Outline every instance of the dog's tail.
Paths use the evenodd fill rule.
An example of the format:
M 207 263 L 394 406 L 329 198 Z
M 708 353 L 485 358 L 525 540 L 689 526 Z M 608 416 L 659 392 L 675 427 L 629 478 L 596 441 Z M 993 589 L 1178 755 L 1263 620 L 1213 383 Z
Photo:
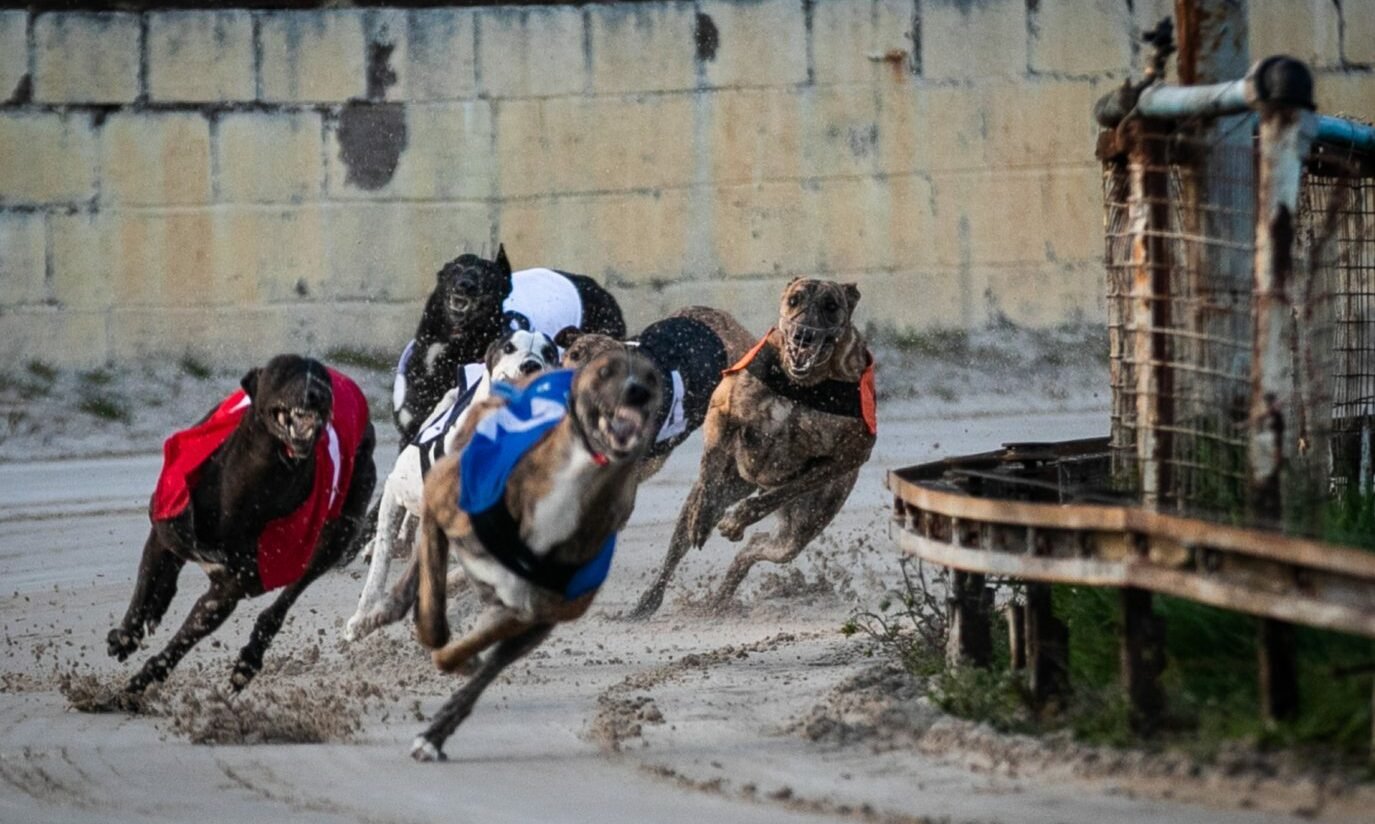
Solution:
M 418 590 L 414 615 L 417 637 L 420 643 L 430 649 L 442 648 L 448 641 L 450 636 L 446 612 L 446 594 L 449 547 L 448 538 L 439 522 L 425 508 L 422 512 L 417 558 L 419 575 Z

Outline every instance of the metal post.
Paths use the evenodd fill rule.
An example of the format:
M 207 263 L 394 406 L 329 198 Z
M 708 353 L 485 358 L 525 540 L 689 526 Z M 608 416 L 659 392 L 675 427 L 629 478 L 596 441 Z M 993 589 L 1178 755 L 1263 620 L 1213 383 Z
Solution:
M 1292 313 L 1295 235 L 1303 165 L 1318 127 L 1312 114 L 1293 105 L 1264 105 L 1261 118 L 1258 200 L 1254 270 L 1254 318 L 1248 448 L 1248 508 L 1252 521 L 1283 519 L 1286 466 L 1296 458 L 1293 437 L 1286 437 L 1286 426 L 1296 407 L 1289 324 Z M 1271 619 L 1261 619 L 1257 636 L 1260 692 L 1264 717 L 1270 721 L 1293 717 L 1299 709 L 1299 696 L 1291 626 Z
M 1056 617 L 1053 611 L 1051 585 L 1042 583 L 1027 583 L 1026 588 L 1025 620 L 1029 679 L 1028 685 L 1033 703 L 1040 708 L 1054 703 L 1069 694 L 1069 642 L 1067 625 Z
M 1248 285 L 1250 262 L 1244 248 L 1253 237 L 1252 217 L 1254 172 L 1251 151 L 1251 129 L 1242 121 L 1252 115 L 1242 114 L 1198 120 L 1193 145 L 1198 152 L 1183 173 L 1179 209 L 1184 230 L 1194 238 L 1225 238 L 1230 245 L 1191 242 L 1185 245 L 1189 315 L 1175 320 L 1192 334 L 1180 343 L 1190 351 L 1180 354 L 1197 366 L 1230 371 L 1234 353 L 1219 341 L 1244 341 L 1248 333 L 1246 308 L 1235 304 Z M 1231 104 L 1245 100 L 1246 83 L 1236 80 L 1248 74 L 1247 4 L 1242 0 L 1175 0 L 1179 44 L 1176 62 L 1179 81 L 1185 87 L 1227 83 L 1227 92 L 1216 97 Z M 1187 387 L 1179 387 L 1180 394 L 1193 398 L 1193 408 L 1176 410 L 1177 418 L 1215 418 L 1220 410 L 1240 410 L 1246 398 L 1230 396 L 1222 382 L 1195 379 L 1186 373 Z
M 1131 196 L 1128 221 L 1132 247 L 1132 279 L 1131 308 L 1136 387 L 1136 444 L 1142 505 L 1156 508 L 1171 492 L 1169 461 L 1172 451 L 1170 424 L 1173 420 L 1173 374 L 1168 367 L 1169 355 L 1167 331 L 1171 324 L 1171 265 L 1168 245 L 1164 239 L 1169 217 L 1169 190 L 1163 132 L 1156 122 L 1135 120 L 1127 123 Z
M 1164 715 L 1166 701 L 1160 678 L 1165 665 L 1165 622 L 1153 613 L 1151 592 L 1125 587 L 1120 592 L 1122 615 L 1122 631 L 1120 651 L 1121 673 L 1129 703 L 1129 722 L 1133 731 L 1141 735 L 1150 735 L 1158 729 Z
M 1263 108 L 1260 129 L 1260 151 L 1253 293 L 1254 316 L 1249 413 L 1248 477 L 1250 514 L 1256 519 L 1274 519 L 1282 514 L 1281 486 L 1287 448 L 1285 436 L 1286 416 L 1294 407 L 1294 379 L 1288 327 L 1292 311 L 1292 285 L 1299 191 L 1303 167 L 1316 129 L 1312 114 L 1294 106 L 1274 105 Z
M 947 664 L 952 668 L 968 666 L 986 668 L 990 665 L 992 647 L 990 622 L 992 603 L 992 589 L 987 587 L 984 574 L 956 571 L 952 573 L 948 610 Z

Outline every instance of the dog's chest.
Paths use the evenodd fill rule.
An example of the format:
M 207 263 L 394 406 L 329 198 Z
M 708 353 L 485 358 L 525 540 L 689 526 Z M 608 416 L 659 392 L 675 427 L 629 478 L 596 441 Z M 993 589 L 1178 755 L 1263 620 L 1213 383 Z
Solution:
M 813 410 L 799 402 L 777 396 L 750 376 L 745 376 L 731 409 L 736 423 L 736 459 L 738 468 L 744 478 L 760 486 L 769 487 L 784 483 L 817 459 L 833 456 L 841 449 L 848 448 L 862 426 L 859 420 Z
M 577 530 L 584 516 L 584 500 L 593 479 L 591 475 L 601 469 L 587 452 L 581 449 L 573 449 L 567 461 L 552 471 L 547 491 L 535 503 L 522 529 L 522 537 L 536 554 L 543 554 L 556 545 L 569 539 Z

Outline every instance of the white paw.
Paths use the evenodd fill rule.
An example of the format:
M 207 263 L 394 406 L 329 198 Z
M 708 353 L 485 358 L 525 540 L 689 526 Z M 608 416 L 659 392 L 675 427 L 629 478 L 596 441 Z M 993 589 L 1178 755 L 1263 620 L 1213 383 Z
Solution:
M 433 762 L 446 760 L 444 754 L 439 749 L 423 736 L 417 736 L 413 743 L 411 750 L 411 757 L 417 761 L 422 762 Z
M 366 634 L 362 627 L 363 619 L 362 613 L 357 613 L 347 621 L 344 637 L 347 642 L 355 642 L 361 639 Z

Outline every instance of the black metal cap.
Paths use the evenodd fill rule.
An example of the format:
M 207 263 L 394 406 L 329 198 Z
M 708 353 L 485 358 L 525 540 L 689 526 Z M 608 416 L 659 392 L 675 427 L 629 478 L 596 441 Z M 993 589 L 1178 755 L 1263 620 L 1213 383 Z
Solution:
M 1313 74 L 1304 62 L 1285 55 L 1275 55 L 1257 62 L 1248 73 L 1248 85 L 1256 103 L 1263 105 L 1281 105 L 1301 107 L 1310 110 L 1315 108 Z

